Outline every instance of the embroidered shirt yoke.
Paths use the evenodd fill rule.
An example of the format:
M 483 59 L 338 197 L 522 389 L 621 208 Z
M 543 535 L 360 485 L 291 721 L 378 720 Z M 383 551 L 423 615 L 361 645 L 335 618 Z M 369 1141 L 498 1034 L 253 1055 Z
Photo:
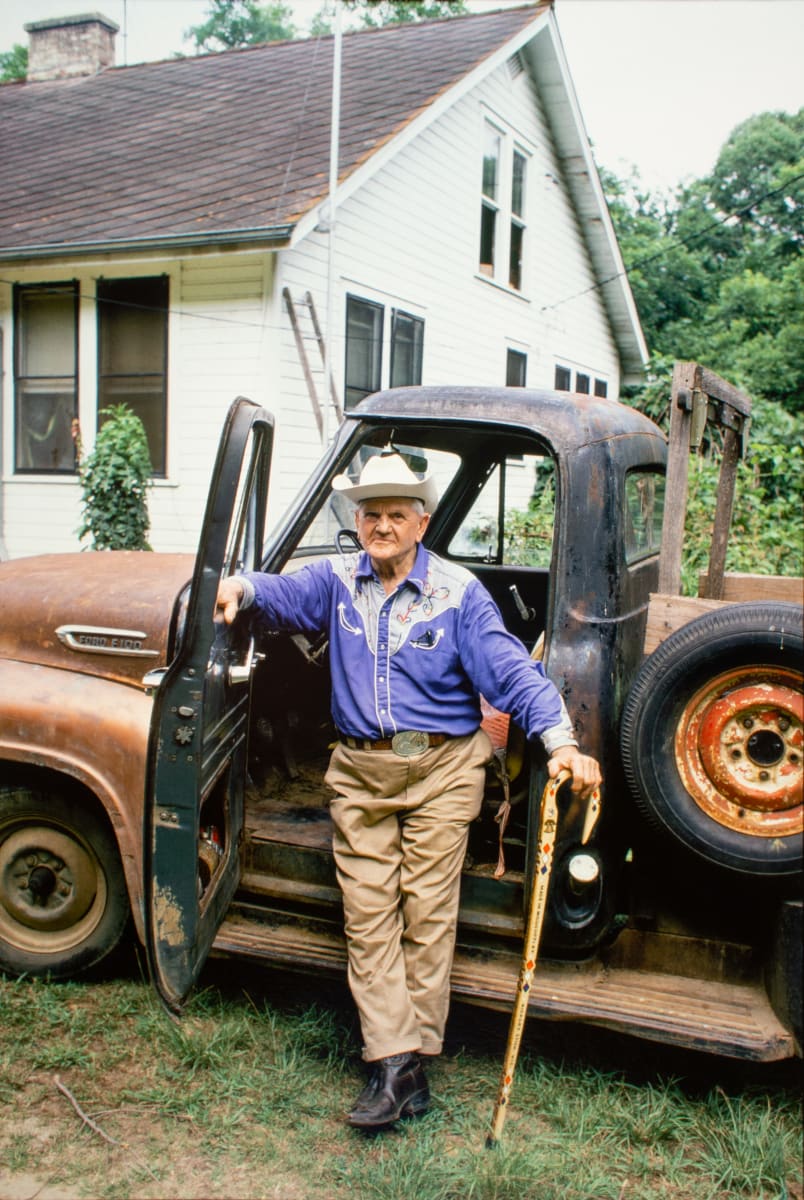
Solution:
M 332 688 L 332 715 L 342 734 L 363 739 L 385 738 L 404 730 L 418 730 L 459 736 L 474 733 L 481 721 L 479 694 L 498 709 L 511 714 L 529 736 L 540 736 L 549 754 L 561 745 L 576 744 L 564 703 L 540 664 L 531 660 L 521 642 L 505 629 L 500 613 L 487 590 L 467 569 L 439 558 L 419 545 L 412 572 L 391 594 L 387 595 L 365 552 L 319 561 L 287 575 L 247 574 L 241 577 L 245 585 L 243 607 L 253 607 L 270 629 L 315 633 L 328 631 Z

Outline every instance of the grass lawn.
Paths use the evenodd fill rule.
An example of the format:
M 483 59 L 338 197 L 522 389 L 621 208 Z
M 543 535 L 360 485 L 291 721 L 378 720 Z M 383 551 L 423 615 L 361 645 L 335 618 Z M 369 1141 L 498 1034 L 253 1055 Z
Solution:
M 239 964 L 212 962 L 180 1023 L 168 1018 L 136 966 L 108 980 L 54 985 L 30 980 L 0 980 L 0 1200 L 76 1200 L 80 1197 L 180 1200 L 553 1200 L 722 1200 L 732 1197 L 802 1200 L 800 1062 L 754 1065 L 705 1056 L 566 1024 L 528 1022 L 501 1145 L 485 1149 L 507 1034 L 507 1017 L 457 1005 L 451 1016 L 445 1053 L 429 1070 L 434 1100 L 429 1114 L 382 1133 L 360 1134 L 343 1121 L 364 1077 L 351 1002 L 343 985 L 246 969 Z

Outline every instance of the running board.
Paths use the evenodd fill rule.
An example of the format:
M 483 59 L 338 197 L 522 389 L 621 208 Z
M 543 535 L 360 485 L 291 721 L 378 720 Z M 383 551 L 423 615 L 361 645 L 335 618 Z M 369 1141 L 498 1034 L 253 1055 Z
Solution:
M 750 1061 L 777 1061 L 795 1055 L 793 1035 L 777 1020 L 763 988 L 759 984 L 718 982 L 591 963 L 565 963 L 545 959 L 538 964 L 530 990 L 528 1011 L 531 1017 L 592 1024 L 646 1039 Z M 233 911 L 222 925 L 212 950 L 215 955 L 232 955 L 297 971 L 342 975 L 346 968 L 346 948 L 341 930 L 327 922 L 258 921 Z M 458 946 L 452 972 L 452 994 L 462 1001 L 504 1011 L 512 1009 L 521 959 L 515 953 L 477 951 Z

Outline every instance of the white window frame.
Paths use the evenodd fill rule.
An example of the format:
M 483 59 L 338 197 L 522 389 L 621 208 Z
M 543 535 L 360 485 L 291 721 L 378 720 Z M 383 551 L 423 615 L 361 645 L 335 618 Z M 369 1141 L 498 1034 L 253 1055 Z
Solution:
M 349 278 L 343 297 L 343 327 L 346 332 L 346 319 L 349 300 L 361 302 L 382 310 L 381 317 L 382 330 L 378 347 L 380 358 L 379 385 L 380 390 L 390 387 L 390 381 L 393 352 L 394 316 L 399 315 L 421 323 L 421 360 L 422 379 L 424 379 L 424 366 L 426 350 L 427 314 L 422 306 L 414 304 L 401 297 L 378 291 L 378 289 L 364 286 Z M 346 396 L 346 338 L 344 333 L 343 385 Z
M 529 244 L 527 233 L 529 225 L 529 178 L 534 151 L 516 131 L 496 116 L 484 110 L 482 120 L 480 202 L 480 227 L 478 231 L 476 277 L 504 288 L 515 295 L 525 295 L 527 291 Z M 493 192 L 486 189 L 486 152 L 492 137 L 496 139 L 498 145 L 496 186 Z M 519 260 L 518 283 L 512 282 L 512 263 L 513 229 L 521 231 L 521 252 Z M 514 212 L 514 167 L 517 156 L 523 163 L 520 210 Z M 493 221 L 492 247 L 490 253 L 487 243 L 490 216 Z
M 607 396 L 611 385 L 608 373 L 604 371 L 598 371 L 591 367 L 565 359 L 562 361 L 556 360 L 554 367 L 554 379 L 553 386 L 555 390 L 570 393 L 583 394 L 600 398 L 597 388 L 601 387 L 605 388 Z M 559 387 L 556 377 L 559 370 L 565 372 L 568 378 L 569 386 L 565 388 Z M 579 387 L 579 380 L 582 376 L 586 381 L 585 389 L 581 391 Z
M 520 346 L 506 346 L 506 386 L 527 387 L 528 358 L 528 352 Z M 521 383 L 513 384 L 509 383 L 509 379 L 511 372 L 511 368 L 514 363 L 518 364 L 521 368 L 523 379 Z
M 41 286 L 66 286 L 75 281 L 78 288 L 77 334 L 78 339 L 77 374 L 77 412 L 83 452 L 87 456 L 94 447 L 97 430 L 99 372 L 98 353 L 97 274 L 91 268 L 44 272 L 28 269 L 21 271 L 14 282 L 20 289 Z M 182 392 L 177 374 L 178 318 L 176 308 L 180 282 L 177 265 L 160 260 L 126 269 L 120 263 L 104 274 L 109 279 L 134 279 L 141 277 L 166 276 L 168 280 L 169 305 L 166 330 L 167 341 L 166 404 L 166 474 L 152 476 L 155 488 L 177 486 L 173 465 L 177 434 L 175 423 L 181 417 L 176 403 Z M 2 461 L 0 465 L 3 484 L 49 483 L 62 484 L 78 481 L 78 471 L 57 471 L 17 470 L 16 449 L 16 406 L 15 371 L 18 329 L 14 316 L 14 287 L 9 284 L 7 301 L 8 321 L 5 343 L 5 376 L 0 396 Z
M 563 362 L 556 362 L 554 368 L 554 375 L 553 386 L 556 391 L 562 391 L 571 392 L 572 376 L 572 369 Z M 567 377 L 567 381 L 569 386 L 565 387 L 559 385 L 557 376 L 559 371 L 565 373 Z
M 163 354 L 161 370 L 149 372 L 150 378 L 161 380 L 161 393 L 159 409 L 159 419 L 161 426 L 158 436 L 162 444 L 162 456 L 160 461 L 155 461 L 152 453 L 152 465 L 153 479 L 167 479 L 168 449 L 169 383 L 170 345 L 169 341 L 171 280 L 166 271 L 153 275 L 114 274 L 98 278 L 95 285 L 96 341 L 97 364 L 96 377 L 96 423 L 100 422 L 103 410 L 115 402 L 110 396 L 108 400 L 101 399 L 104 386 L 114 391 L 114 377 L 121 378 L 121 372 L 103 368 L 102 355 L 104 343 L 105 314 L 113 310 L 103 307 L 105 300 L 103 293 L 106 286 L 124 284 L 128 287 L 140 282 L 156 283 L 165 294 L 165 308 L 161 315 L 161 335 L 163 339 Z M 130 371 L 127 377 L 129 384 L 144 372 Z M 132 411 L 137 412 L 135 404 L 128 399 L 128 406 Z M 149 427 L 147 421 L 142 421 L 147 434 Z M 160 309 L 152 309 L 156 313 L 161 313 Z
M 481 274 L 490 278 L 495 278 L 499 269 L 500 253 L 500 231 L 503 223 L 500 218 L 500 194 L 504 177 L 503 168 L 503 153 L 505 141 L 505 133 L 495 124 L 486 118 L 483 124 L 481 187 L 481 223 L 478 262 L 478 269 Z M 493 190 L 487 184 L 486 164 L 493 157 L 488 151 L 493 143 L 496 148 L 495 157 L 496 164 Z
M 18 282 L 12 290 L 14 349 L 12 365 L 13 422 L 12 459 L 14 476 L 76 477 L 78 470 L 76 432 L 80 409 L 80 344 L 79 332 L 81 304 L 79 279 L 73 278 L 49 282 Z M 64 337 L 60 340 L 68 349 L 71 360 L 70 370 L 42 370 L 41 360 L 48 357 L 36 343 L 33 335 L 47 328 L 47 342 L 53 342 L 52 329 L 61 324 L 51 317 L 45 322 L 38 316 L 29 319 L 27 307 L 34 298 L 47 301 L 48 297 L 57 298 L 65 307 Z M 21 427 L 39 398 L 51 401 L 48 429 L 31 430 L 28 443 Z M 52 465 L 27 463 L 24 447 L 29 443 L 33 457 L 38 449 L 37 442 L 49 446 L 50 453 L 58 453 L 60 459 Z M 27 362 L 29 349 L 37 367 Z
M 508 286 L 519 293 L 523 290 L 524 272 L 526 257 L 527 210 L 528 190 L 528 169 L 529 157 L 525 150 L 515 141 L 511 150 L 511 207 L 508 232 L 509 236 L 508 259 Z M 512 264 L 513 236 L 515 228 L 521 234 L 521 246 L 518 267 L 518 282 L 514 283 L 512 279 L 513 262 Z M 515 167 L 517 159 L 521 160 L 523 167 L 519 211 L 514 207 L 515 175 Z

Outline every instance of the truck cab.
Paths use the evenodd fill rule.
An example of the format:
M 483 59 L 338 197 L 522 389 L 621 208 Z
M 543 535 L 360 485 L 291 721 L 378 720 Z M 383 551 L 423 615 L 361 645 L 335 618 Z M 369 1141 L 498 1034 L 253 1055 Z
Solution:
M 430 550 L 469 568 L 492 593 L 507 626 L 543 664 L 565 699 L 582 749 L 600 759 L 603 775 L 601 814 L 590 843 L 582 844 L 586 807 L 562 789 L 549 903 L 529 1007 L 535 1016 L 586 1021 L 648 1038 L 761 1061 L 800 1054 L 801 792 L 801 612 L 795 604 L 733 605 L 645 657 L 649 601 L 658 588 L 667 449 L 663 433 L 640 412 L 605 399 L 520 389 L 403 388 L 377 394 L 350 412 L 304 489 L 266 541 L 263 528 L 274 424 L 270 415 L 242 398 L 233 404 L 224 428 L 197 556 L 121 553 L 50 556 L 0 564 L 5 610 L 0 637 L 0 962 L 7 971 L 70 977 L 102 961 L 131 925 L 147 948 L 154 981 L 167 1005 L 178 1010 L 210 953 L 292 968 L 300 979 L 344 972 L 346 956 L 324 778 L 333 731 L 327 638 L 264 632 L 243 616 L 230 628 L 213 620 L 219 579 L 240 569 L 291 572 L 320 556 L 355 553 L 352 507 L 331 490 L 335 474 L 358 474 L 367 457 L 393 444 L 416 472 L 434 475 L 440 495 L 424 540 Z M 465 1001 L 506 1009 L 514 993 L 533 869 L 546 761 L 508 717 L 485 706 L 484 722 L 495 746 L 483 810 L 472 828 L 464 871 L 453 992 Z

